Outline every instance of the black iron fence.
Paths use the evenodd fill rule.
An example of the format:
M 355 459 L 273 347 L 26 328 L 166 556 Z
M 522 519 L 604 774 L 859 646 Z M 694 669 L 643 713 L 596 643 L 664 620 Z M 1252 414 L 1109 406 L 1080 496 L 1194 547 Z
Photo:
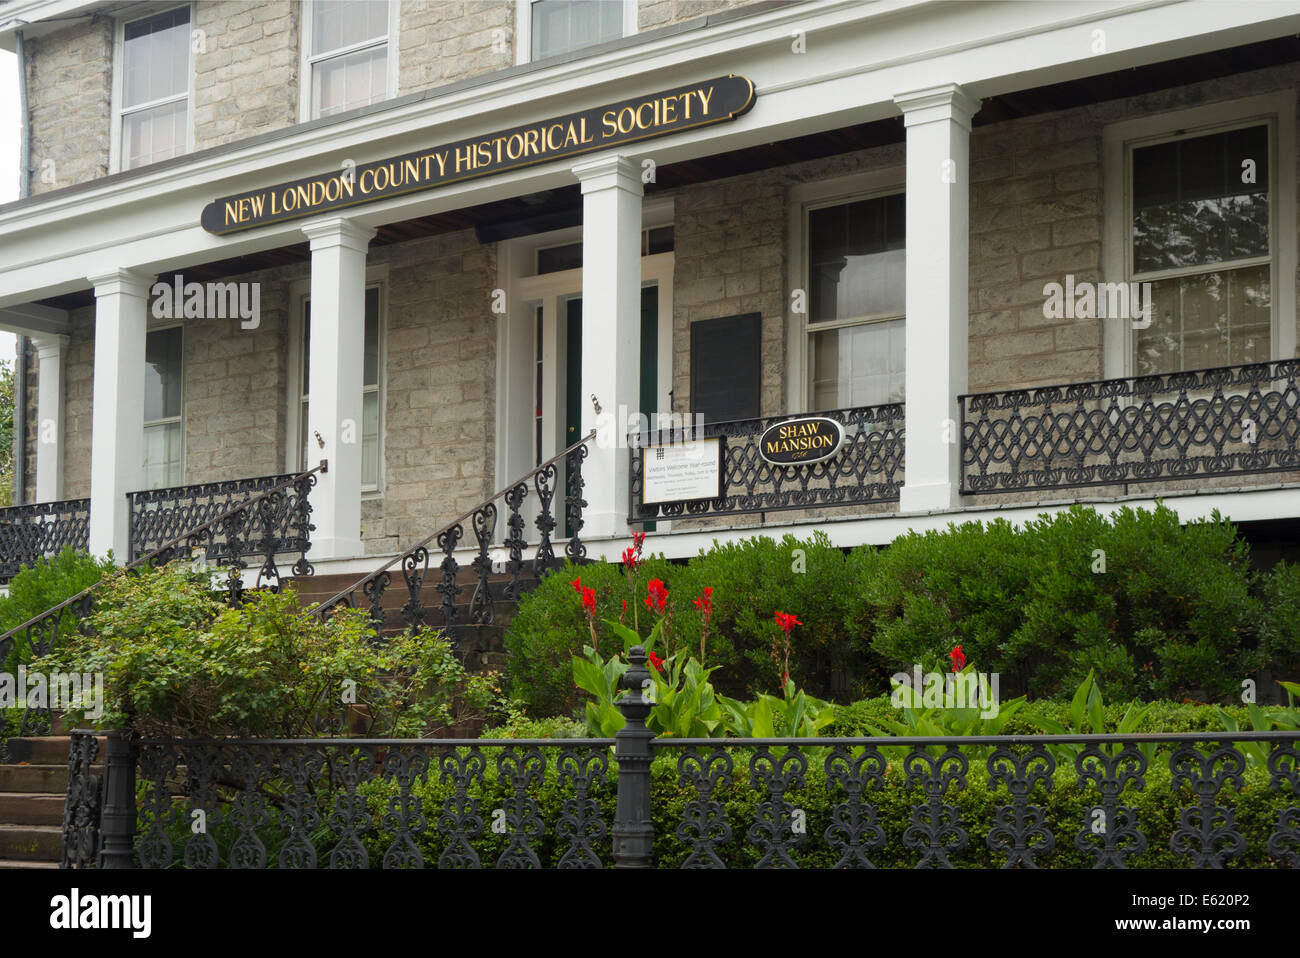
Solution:
M 226 564 L 252 551 L 277 555 L 298 554 L 302 564 L 310 544 L 310 508 L 307 497 L 316 480 L 314 475 L 284 474 L 140 491 L 128 493 L 130 520 L 130 561 L 134 561 L 197 528 L 206 530 L 202 540 L 192 542 L 206 560 Z M 257 499 L 256 509 L 235 511 Z
M 90 499 L 74 499 L 17 506 L 0 509 L 0 583 L 8 582 L 24 567 L 41 558 L 56 555 L 65 545 L 81 551 L 88 547 Z
M 984 493 L 1168 480 L 1300 469 L 1300 359 L 962 396 L 962 492 Z
M 859 407 L 797 416 L 780 416 L 707 423 L 700 430 L 675 432 L 664 439 L 722 439 L 721 497 L 688 501 L 648 504 L 643 501 L 646 445 L 655 437 L 648 435 L 630 437 L 629 522 L 635 523 L 679 517 L 699 517 L 859 505 L 898 500 L 904 477 L 904 405 L 898 404 Z M 775 465 L 762 458 L 758 442 L 765 431 L 785 420 L 810 417 L 830 418 L 839 423 L 844 432 L 843 446 L 834 457 L 808 465 Z
M 648 675 L 644 651 L 633 649 L 621 707 L 628 724 L 611 740 L 171 740 L 135 742 L 110 734 L 103 784 L 96 778 L 89 732 L 75 735 L 65 819 L 64 862 L 69 867 L 311 868 L 526 867 L 1167 867 L 1300 867 L 1300 732 L 886 738 L 658 739 L 644 727 L 650 708 L 639 692 Z
M 594 431 L 493 496 L 333 596 L 313 607 L 308 614 L 322 615 L 337 607 L 366 607 L 377 630 L 384 633 L 393 623 L 383 600 L 393 582 L 393 568 L 400 568 L 407 601 L 397 611 L 401 627 L 413 632 L 424 626 L 439 625 L 451 639 L 457 650 L 462 626 L 492 625 L 495 601 L 519 599 L 525 577 L 538 578 L 564 561 L 557 557 L 553 536 L 559 527 L 569 536 L 563 547 L 563 556 L 575 562 L 583 561 L 588 553 L 580 537 L 586 500 L 582 498 L 582 468 Z M 457 600 L 467 587 L 460 580 L 461 566 L 454 554 L 466 537 L 467 524 L 478 552 L 471 564 L 474 585 L 464 605 Z M 437 612 L 424 607 L 422 593 L 430 572 L 431 547 L 442 554 L 437 589 L 442 598 Z M 491 578 L 494 570 L 493 549 L 501 503 L 507 520 L 496 570 L 504 577 L 494 588 Z M 530 494 L 536 496 L 535 537 L 527 536 L 525 513 Z M 523 558 L 531 548 L 532 559 Z

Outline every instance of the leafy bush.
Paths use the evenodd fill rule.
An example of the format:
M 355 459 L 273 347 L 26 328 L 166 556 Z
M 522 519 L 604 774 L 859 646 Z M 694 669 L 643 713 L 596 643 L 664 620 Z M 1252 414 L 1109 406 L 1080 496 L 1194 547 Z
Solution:
M 434 733 L 470 716 L 490 714 L 498 700 L 494 674 L 467 676 L 444 638 L 428 630 L 377 643 L 364 610 L 343 610 L 327 618 L 304 616 L 294 593 L 251 592 L 243 608 L 229 609 L 211 589 L 206 577 L 175 565 L 120 578 L 105 585 L 90 622 L 90 635 L 78 635 L 36 665 L 46 670 L 104 674 L 104 724 L 162 737 L 205 737 L 212 736 L 297 737 L 315 734 L 321 719 L 342 715 L 346 705 L 370 725 L 370 735 L 408 736 Z
M 1150 512 L 1123 508 L 1108 520 L 1089 508 L 1077 507 L 1031 522 L 1019 533 L 1003 520 L 902 536 L 884 552 L 877 576 L 867 583 L 875 610 L 875 646 L 891 668 L 907 669 L 915 661 L 932 668 L 946 650 L 959 643 L 983 670 L 1001 673 L 1005 689 L 1045 697 L 1067 694 L 1091 671 L 1120 698 L 1230 697 L 1239 691 L 1241 680 L 1258 669 L 1264 659 L 1253 645 L 1261 615 L 1246 547 L 1230 524 L 1218 518 L 1179 526 L 1177 515 L 1163 505 Z
M 1300 678 L 1300 565 L 1282 562 L 1278 564 L 1263 580 L 1261 586 L 1264 610 L 1260 631 L 1260 646 L 1278 677 Z
M 24 568 L 10 581 L 8 594 L 0 597 L 0 636 L 79 593 L 115 570 L 112 560 L 97 560 L 66 545 L 57 556 L 39 559 L 32 565 Z M 13 637 L 13 644 L 6 654 L 0 647 L 0 671 L 14 673 L 19 665 L 28 664 L 33 656 L 26 635 L 19 633 Z M 65 636 L 76 630 L 77 620 L 71 612 L 65 612 L 60 617 L 57 631 L 59 636 Z

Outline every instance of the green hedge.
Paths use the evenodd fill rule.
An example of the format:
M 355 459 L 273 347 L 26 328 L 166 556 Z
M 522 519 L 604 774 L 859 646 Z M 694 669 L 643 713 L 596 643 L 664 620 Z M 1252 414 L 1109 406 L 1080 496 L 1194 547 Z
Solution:
M 1170 849 L 1170 838 L 1178 827 L 1180 810 L 1197 805 L 1196 794 L 1184 786 L 1174 787 L 1163 756 L 1147 774 L 1145 789 L 1125 788 L 1121 803 L 1135 809 L 1148 849 L 1124 859 L 1131 868 L 1190 868 L 1192 862 Z M 1294 793 L 1269 790 L 1267 769 L 1247 767 L 1240 792 L 1230 785 L 1221 792 L 1217 803 L 1231 810 L 1237 827 L 1246 840 L 1245 853 L 1228 861 L 1228 867 L 1273 868 L 1286 864 L 1269 856 L 1265 848 L 1283 810 L 1296 804 Z M 1077 850 L 1073 840 L 1100 801 L 1095 786 L 1080 789 L 1073 768 L 1058 769 L 1050 792 L 1037 785 L 1031 803 L 1043 807 L 1047 826 L 1055 837 L 1055 849 L 1036 858 L 1041 867 L 1090 868 L 1096 859 Z M 995 809 L 1012 802 L 1005 788 L 990 791 L 982 760 L 972 757 L 965 789 L 952 783 L 944 800 L 955 806 L 969 837 L 966 849 L 949 854 L 954 866 L 965 868 L 999 868 L 1006 858 L 988 849 L 986 838 L 995 821 Z M 810 748 L 804 786 L 787 792 L 786 801 L 805 813 L 806 839 L 791 855 L 801 867 L 832 868 L 840 855 L 824 838 L 834 805 L 845 800 L 839 785 L 827 788 L 822 754 Z M 652 818 L 655 832 L 655 865 L 675 868 L 685 861 L 690 847 L 677 836 L 687 802 L 697 799 L 693 788 L 680 783 L 674 750 L 655 759 L 651 771 Z M 913 868 L 922 853 L 903 843 L 914 805 L 925 803 L 921 787 L 906 788 L 898 761 L 889 762 L 884 789 L 867 791 L 886 836 L 884 847 L 869 854 L 877 867 Z M 736 771 L 731 784 L 721 785 L 713 795 L 722 805 L 733 837 L 716 850 L 727 867 L 751 867 L 760 859 L 761 849 L 746 837 L 759 803 L 769 798 L 749 781 L 747 750 L 731 750 Z M 556 833 L 565 800 L 572 798 L 572 786 L 557 784 L 553 755 L 547 749 L 548 767 L 542 781 L 529 787 L 528 796 L 536 801 L 542 831 L 530 844 L 544 866 L 555 866 L 569 844 Z M 492 867 L 508 845 L 508 836 L 491 832 L 493 810 L 504 808 L 514 789 L 498 778 L 494 750 L 488 750 L 484 782 L 468 789 L 483 823 L 483 833 L 471 842 L 484 867 Z M 455 793 L 451 783 L 417 783 L 412 793 L 420 798 L 427 825 L 415 841 L 430 868 L 450 843 L 436 827 L 445 800 Z M 615 810 L 616 774 L 614 765 L 592 792 L 607 834 L 594 844 L 603 865 L 613 865 L 609 835 Z M 269 822 L 257 830 L 272 868 L 288 831 L 274 802 L 268 806 Z M 379 823 L 397 789 L 391 782 L 371 781 L 360 785 L 372 823 Z M 224 868 L 239 833 L 228 804 L 211 830 Z M 184 845 L 190 838 L 188 806 L 177 800 L 175 819 L 167 828 L 177 866 L 183 861 Z M 362 834 L 372 867 L 378 867 L 394 837 L 392 829 L 377 825 Z M 340 836 L 321 826 L 311 837 L 323 868 Z M 321 795 L 322 822 L 327 822 L 336 793 Z M 138 842 L 144 838 L 149 815 L 141 814 Z
M 76 552 L 71 546 L 65 546 L 57 556 L 37 559 L 31 566 L 24 567 L 10 582 L 8 594 L 0 597 L 0 634 L 4 634 L 82 591 L 112 572 L 115 568 L 111 560 L 97 561 L 85 553 Z M 18 665 L 30 664 L 32 656 L 24 635 L 18 634 L 13 645 L 0 661 L 0 671 L 15 672 Z M 58 630 L 60 636 L 65 636 L 77 628 L 77 620 L 71 612 L 64 612 L 61 617 Z
M 793 612 L 804 622 L 792 634 L 791 678 L 810 694 L 842 703 L 889 691 L 889 676 L 919 663 L 927 670 L 949 670 L 948 652 L 958 644 L 978 671 L 1000 673 L 1002 697 L 1068 698 L 1092 669 L 1110 699 L 1239 702 L 1243 680 L 1268 669 L 1272 678 L 1296 678 L 1300 663 L 1300 567 L 1283 563 L 1266 574 L 1252 569 L 1248 548 L 1231 524 L 1217 518 L 1180 525 L 1176 514 L 1162 506 L 1151 512 L 1124 508 L 1108 517 L 1080 505 L 1016 529 L 1002 519 L 901 536 L 886 549 L 839 550 L 819 531 L 809 539 L 762 537 L 716 545 L 683 564 L 650 559 L 631 582 L 620 565 L 602 562 L 558 572 L 525 599 L 506 633 L 511 690 L 534 716 L 570 715 L 581 704 L 568 664 L 590 639 L 580 601 L 569 582 L 576 577 L 597 592 L 597 618 L 618 619 L 625 600 L 648 632 L 645 583 L 661 577 L 669 588 L 670 647 L 699 651 L 701 620 L 691 601 L 712 585 L 715 612 L 705 656 L 718 691 L 741 700 L 780 689 L 779 667 L 771 658 L 776 611 Z M 617 643 L 606 627 L 598 625 L 598 641 Z M 1260 689 L 1262 702 L 1278 696 L 1272 684 Z

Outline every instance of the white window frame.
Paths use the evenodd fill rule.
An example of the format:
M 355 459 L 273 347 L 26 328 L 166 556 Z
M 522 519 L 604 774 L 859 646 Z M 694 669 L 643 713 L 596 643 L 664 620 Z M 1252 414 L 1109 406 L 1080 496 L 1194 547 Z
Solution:
M 515 64 L 520 65 L 532 62 L 531 50 L 532 44 L 532 5 L 538 0 L 515 0 Z M 638 31 L 638 0 L 623 0 L 623 37 L 634 36 Z M 574 54 L 579 51 L 569 51 Z
M 189 9 L 190 34 L 191 40 L 186 47 L 189 52 L 185 98 L 187 105 L 186 140 L 184 153 L 193 152 L 195 145 L 195 77 L 193 43 L 195 3 L 181 3 L 160 7 L 155 4 L 142 3 L 117 12 L 115 22 L 111 88 L 110 173 L 122 172 L 125 168 L 122 129 L 125 117 L 133 113 L 181 100 L 181 94 L 123 109 L 124 86 L 123 73 L 125 50 L 125 28 L 127 24 L 184 7 Z
M 155 420 L 142 420 L 142 431 L 149 427 L 173 423 L 178 423 L 180 427 L 180 446 L 181 454 L 179 468 L 179 480 L 176 486 L 184 486 L 188 483 L 186 447 L 185 405 L 185 350 L 187 338 L 185 334 L 183 321 L 173 319 L 155 320 L 150 316 L 146 329 L 146 335 L 174 328 L 181 328 L 180 393 L 180 411 L 176 417 L 165 417 Z M 140 463 L 142 477 L 144 470 L 143 454 Z M 160 488 L 176 488 L 170 485 Z
M 315 64 L 343 55 L 384 46 L 387 50 L 385 99 L 395 98 L 398 88 L 399 32 L 399 5 L 397 0 L 384 0 L 388 6 L 388 28 L 385 36 L 339 48 L 319 55 L 311 55 L 312 40 L 313 8 L 317 0 L 303 0 L 301 7 L 299 91 L 299 122 L 306 122 L 319 118 L 312 101 L 313 71 Z
M 811 382 L 808 375 L 809 341 L 813 333 L 844 327 L 906 319 L 906 308 L 902 315 L 888 314 L 812 324 L 807 310 L 810 306 L 807 247 L 810 238 L 809 211 L 906 192 L 906 166 L 899 165 L 866 172 L 792 186 L 788 213 L 787 252 L 789 288 L 804 290 L 806 310 L 801 314 L 789 313 L 786 328 L 788 354 L 786 392 L 788 409 L 792 412 L 811 412 Z M 790 311 L 791 303 L 787 299 L 786 310 Z
M 287 379 L 288 414 L 286 420 L 285 472 L 297 474 L 301 470 L 297 453 L 308 438 L 301 434 L 302 405 L 308 384 L 303 381 L 302 371 L 303 363 L 305 302 L 310 298 L 310 278 L 296 281 L 290 285 L 290 313 L 288 326 L 289 364 Z M 362 485 L 362 501 L 383 499 L 386 487 L 386 456 L 385 449 L 387 386 L 388 266 L 382 265 L 367 267 L 364 289 L 379 288 L 379 359 L 378 382 L 373 388 L 363 384 L 363 396 L 368 391 L 378 391 L 377 485 L 373 486 Z M 316 464 L 310 456 L 305 468 Z
M 1270 124 L 1270 196 L 1271 360 L 1292 359 L 1296 349 L 1296 308 L 1295 281 L 1297 257 L 1296 208 L 1296 91 L 1283 91 L 1112 123 L 1103 129 L 1103 215 L 1102 252 L 1103 279 L 1107 282 L 1129 281 L 1132 274 L 1132 149 L 1266 123 Z M 1135 333 L 1129 320 L 1104 320 L 1102 330 L 1104 377 L 1121 378 L 1135 376 Z M 1230 269 L 1256 263 L 1254 259 L 1230 262 L 1219 268 Z M 1211 266 L 1195 272 L 1209 272 Z

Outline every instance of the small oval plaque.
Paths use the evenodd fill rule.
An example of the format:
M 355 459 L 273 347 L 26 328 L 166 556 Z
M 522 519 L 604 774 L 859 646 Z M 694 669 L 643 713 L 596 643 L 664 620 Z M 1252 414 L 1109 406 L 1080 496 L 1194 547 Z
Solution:
M 765 461 L 775 465 L 801 465 L 819 462 L 834 456 L 840 449 L 844 435 L 842 426 L 834 420 L 824 417 L 808 417 L 779 422 L 766 429 L 759 439 L 759 453 Z

